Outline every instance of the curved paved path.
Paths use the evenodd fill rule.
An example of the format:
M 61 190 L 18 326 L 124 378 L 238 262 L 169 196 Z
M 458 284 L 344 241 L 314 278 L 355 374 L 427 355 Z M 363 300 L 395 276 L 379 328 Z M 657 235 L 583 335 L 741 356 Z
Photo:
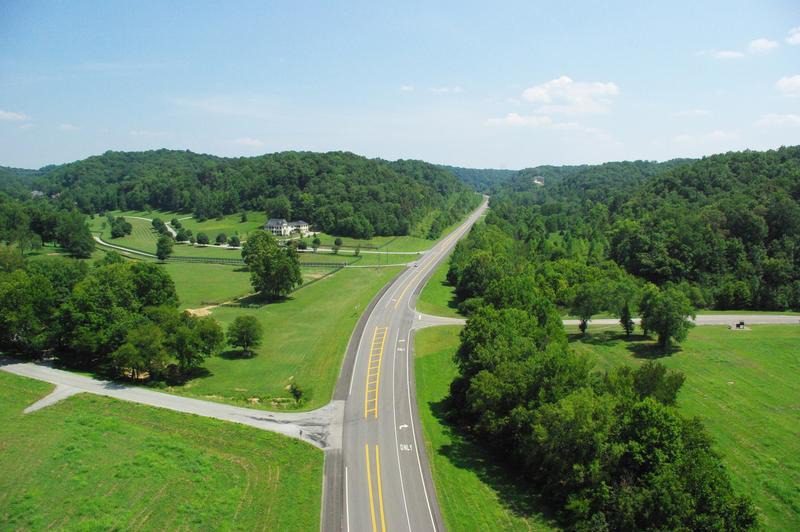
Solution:
M 20 362 L 9 359 L 0 359 L 0 369 L 10 373 L 51 383 L 57 386 L 53 393 L 27 408 L 26 413 L 49 405 L 76 393 L 89 393 L 176 411 L 238 423 L 300 439 L 322 449 L 337 448 L 341 445 L 339 435 L 341 431 L 336 422 L 342 416 L 343 402 L 334 401 L 319 409 L 308 412 L 281 413 L 240 407 L 174 395 L 114 382 L 96 379 L 53 368 L 43 362 L 39 364 Z

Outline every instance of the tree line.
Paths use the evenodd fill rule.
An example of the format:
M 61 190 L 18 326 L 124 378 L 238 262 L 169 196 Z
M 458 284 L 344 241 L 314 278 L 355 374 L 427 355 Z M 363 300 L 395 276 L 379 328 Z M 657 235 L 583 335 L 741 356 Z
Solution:
M 67 202 L 59 199 L 51 200 L 46 198 L 30 199 L 23 201 L 0 192 L 0 241 L 9 246 L 13 245 L 21 255 L 47 244 L 59 245 L 68 253 L 77 258 L 88 258 L 94 250 L 95 244 L 84 215 Z M 112 222 L 119 228 L 122 222 L 122 231 L 129 231 L 124 220 Z
M 324 232 L 368 239 L 375 235 L 403 235 L 415 233 L 426 237 L 433 222 L 444 228 L 477 205 L 479 198 L 451 173 L 436 166 L 419 161 L 402 160 L 393 162 L 366 158 L 343 152 L 320 153 L 288 152 L 254 157 L 224 158 L 181 151 L 158 150 L 146 152 L 110 152 L 73 163 L 40 170 L 36 175 L 24 181 L 50 197 L 58 196 L 87 214 L 118 210 L 141 210 L 154 209 L 192 213 L 200 220 L 251 210 L 266 211 L 269 217 L 306 220 Z
M 4 352 L 34 358 L 49 354 L 69 367 L 87 369 L 116 378 L 163 380 L 187 379 L 202 363 L 204 359 L 218 352 L 224 344 L 224 332 L 213 318 L 195 316 L 178 310 L 178 300 L 173 281 L 161 267 L 153 263 L 127 261 L 112 252 L 91 265 L 86 262 L 62 257 L 47 257 L 10 264 L 4 261 L 4 271 L 0 271 L 0 347 Z
M 529 173 L 522 172 L 493 195 L 493 206 L 500 225 L 535 251 L 538 261 L 556 262 L 561 260 L 596 263 L 608 259 L 635 278 L 661 286 L 674 286 L 681 290 L 696 308 L 781 310 L 800 309 L 800 147 L 787 147 L 764 152 L 734 152 L 692 161 L 614 163 L 585 167 L 542 187 L 531 184 Z

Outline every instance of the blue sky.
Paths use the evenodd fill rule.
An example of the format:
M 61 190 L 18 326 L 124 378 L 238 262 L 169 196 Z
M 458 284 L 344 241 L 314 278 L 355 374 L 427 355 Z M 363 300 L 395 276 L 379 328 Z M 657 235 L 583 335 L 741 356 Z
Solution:
M 253 155 L 284 150 L 347 150 L 372 157 L 409 158 L 474 167 L 519 168 L 541 164 L 591 163 L 627 159 L 665 159 L 749 148 L 762 149 L 800 143 L 800 1 L 613 2 L 467 2 L 265 2 L 48 2 L 0 0 L 0 165 L 28 167 L 71 161 L 109 150 L 139 150 L 165 147 L 231 156 Z

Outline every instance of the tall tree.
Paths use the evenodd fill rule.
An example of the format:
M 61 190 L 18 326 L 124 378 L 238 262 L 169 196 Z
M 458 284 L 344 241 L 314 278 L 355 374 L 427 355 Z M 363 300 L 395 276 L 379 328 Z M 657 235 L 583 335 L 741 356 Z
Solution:
M 293 246 L 280 247 L 275 239 L 271 234 L 264 231 L 256 231 L 250 234 L 242 249 L 242 256 L 250 271 L 251 283 L 255 290 L 271 298 L 284 296 L 302 283 L 302 277 L 298 255 Z

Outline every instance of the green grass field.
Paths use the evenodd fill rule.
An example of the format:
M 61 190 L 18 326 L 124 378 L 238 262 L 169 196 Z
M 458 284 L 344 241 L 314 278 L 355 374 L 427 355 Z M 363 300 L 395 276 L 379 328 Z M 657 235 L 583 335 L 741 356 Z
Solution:
M 680 350 L 671 355 L 658 359 L 667 367 L 685 372 L 687 379 L 679 396 L 679 405 L 683 414 L 701 417 L 716 441 L 738 491 L 750 495 L 760 510 L 763 530 L 800 530 L 800 380 L 800 327 L 791 325 L 754 325 L 751 330 L 731 331 L 726 327 L 706 326 L 694 328 Z M 576 334 L 571 334 L 572 348 L 595 359 L 598 369 L 607 369 L 622 364 L 637 364 L 656 354 L 652 348 L 653 341 L 635 337 L 633 341 L 626 341 L 619 333 L 619 327 L 595 327 L 584 340 Z
M 224 216 L 222 219 L 211 219 L 199 222 L 193 218 L 183 219 L 188 215 L 178 216 L 182 226 L 192 231 L 195 236 L 201 232 L 206 233 L 213 242 L 216 237 L 219 233 L 224 233 L 229 237 L 237 233 L 241 239 L 246 240 L 246 236 L 252 231 L 263 228 L 266 222 L 266 215 L 261 212 L 247 212 L 248 221 L 244 222 L 240 221 L 240 213 L 233 214 Z M 171 217 L 164 220 L 167 221 L 171 220 Z
M 181 308 L 194 308 L 223 303 L 252 292 L 249 272 L 245 271 L 240 267 L 227 265 L 168 262 L 162 266 L 174 281 L 180 301 Z
M 437 495 L 447 529 L 453 531 L 494 530 L 552 530 L 552 524 L 540 514 L 526 494 L 508 476 L 508 472 L 492 464 L 492 459 L 478 447 L 461 437 L 442 419 L 441 402 L 449 393 L 449 385 L 458 372 L 452 357 L 458 346 L 460 326 L 448 326 L 425 329 L 415 333 L 415 373 L 417 396 L 427 450 L 430 460 Z
M 360 268 L 341 270 L 295 292 L 288 300 L 256 307 L 224 306 L 212 310 L 212 314 L 225 328 L 238 316 L 248 314 L 256 316 L 264 327 L 264 341 L 253 358 L 241 359 L 234 350 L 206 360 L 205 366 L 210 374 L 195 379 L 183 386 L 170 388 L 173 393 L 261 408 L 281 408 L 271 399 L 289 397 L 287 387 L 292 377 L 310 396 L 308 402 L 302 405 L 302 409 L 314 409 L 330 401 L 347 343 L 357 320 L 377 291 L 399 272 L 399 268 Z M 196 294 L 194 299 L 207 297 Z M 187 298 L 179 291 L 182 300 Z
M 418 299 L 416 307 L 420 312 L 433 315 L 449 317 L 464 317 L 458 311 L 455 296 L 455 289 L 447 283 L 446 277 L 449 266 L 449 259 L 445 259 L 437 268 L 426 284 Z
M 319 526 L 323 453 L 303 442 L 243 426 L 85 394 L 78 395 L 34 413 L 23 415 L 21 410 L 50 391 L 51 385 L 0 372 L 0 530 L 300 530 L 317 531 Z

